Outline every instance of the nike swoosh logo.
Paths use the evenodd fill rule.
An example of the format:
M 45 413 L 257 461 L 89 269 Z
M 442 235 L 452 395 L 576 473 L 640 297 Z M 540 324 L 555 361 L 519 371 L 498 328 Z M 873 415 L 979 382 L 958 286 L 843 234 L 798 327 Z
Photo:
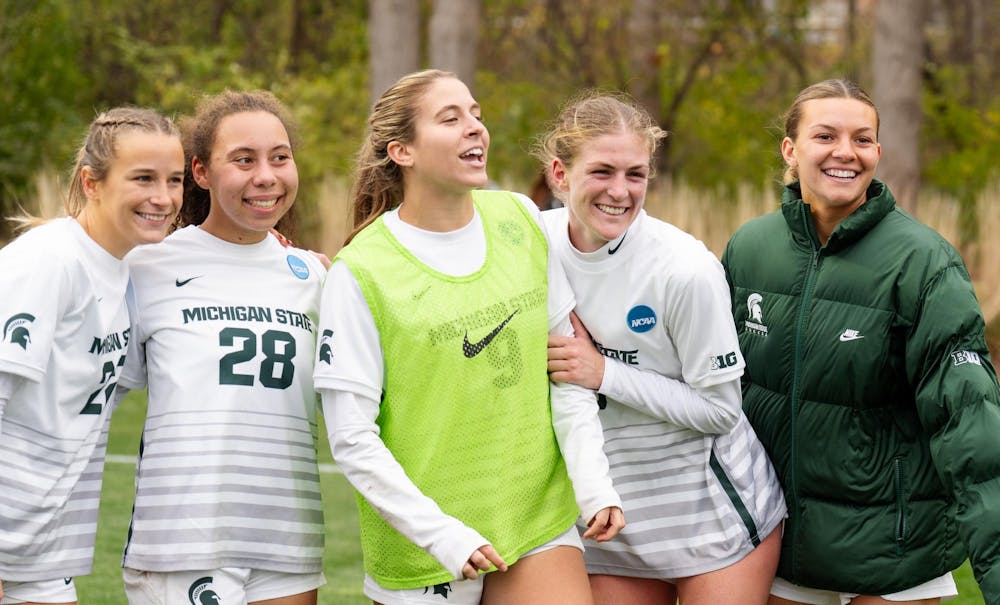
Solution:
M 72 583 L 73 579 L 74 578 L 70 577 L 68 578 L 64 578 L 64 581 L 65 585 L 68 585 Z
M 846 342 L 865 338 L 861 335 L 853 335 L 841 334 L 839 338 L 840 342 Z
M 198 278 L 202 276 L 195 276 L 183 280 L 177 279 L 176 278 L 175 283 L 176 287 L 181 287 L 185 285 L 193 280 Z
M 512 319 L 519 309 L 515 309 L 509 316 L 482 339 L 475 343 L 470 343 L 468 339 L 468 330 L 463 339 L 463 354 L 470 359 L 478 355 L 500 332 Z
M 623 234 L 621 239 L 615 247 L 608 250 L 609 255 L 612 255 L 616 253 L 623 243 L 625 238 L 627 235 L 627 229 L 626 232 Z

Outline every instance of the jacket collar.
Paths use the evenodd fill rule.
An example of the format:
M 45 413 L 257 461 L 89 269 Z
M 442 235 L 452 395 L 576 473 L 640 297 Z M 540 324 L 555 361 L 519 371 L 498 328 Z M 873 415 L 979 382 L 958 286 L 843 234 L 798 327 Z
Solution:
M 886 185 L 878 179 L 873 179 L 866 192 L 866 201 L 850 215 L 840 222 L 834 230 L 823 249 L 830 253 L 839 251 L 859 240 L 871 230 L 887 215 L 895 208 L 895 199 Z M 809 206 L 802 199 L 799 181 L 796 181 L 784 187 L 782 198 L 782 213 L 795 240 L 804 245 L 817 249 L 821 248 Z

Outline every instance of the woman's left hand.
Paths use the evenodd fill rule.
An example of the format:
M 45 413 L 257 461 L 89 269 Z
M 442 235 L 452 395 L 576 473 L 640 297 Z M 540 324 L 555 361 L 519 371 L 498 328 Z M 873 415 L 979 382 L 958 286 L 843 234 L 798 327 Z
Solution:
M 592 538 L 599 542 L 608 541 L 615 537 L 625 525 L 624 515 L 622 509 L 616 506 L 601 509 L 588 524 L 588 528 L 583 535 L 583 539 Z
M 548 340 L 548 369 L 551 379 L 556 382 L 567 382 L 595 390 L 599 389 L 603 380 L 605 365 L 605 358 L 595 347 L 588 332 L 574 312 L 570 312 L 570 320 L 576 335 L 571 337 L 550 333 Z

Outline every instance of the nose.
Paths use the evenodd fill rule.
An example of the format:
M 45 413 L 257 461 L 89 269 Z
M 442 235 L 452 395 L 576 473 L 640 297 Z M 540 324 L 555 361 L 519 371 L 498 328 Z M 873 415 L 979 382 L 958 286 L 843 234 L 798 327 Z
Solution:
M 471 114 L 466 117 L 467 121 L 466 132 L 467 136 L 480 135 L 485 131 L 485 126 L 482 121 Z
M 169 205 L 173 202 L 174 198 L 180 199 L 182 192 L 182 188 L 178 185 L 173 188 L 177 192 L 176 196 L 172 196 L 172 192 L 171 183 L 164 179 L 160 179 L 157 184 L 150 198 L 150 202 L 156 205 L 165 206 Z
M 855 151 L 852 140 L 848 136 L 838 138 L 834 151 L 834 157 L 841 158 L 852 159 L 855 155 Z
M 607 189 L 608 194 L 614 201 L 622 201 L 627 197 L 628 193 L 625 174 L 618 172 L 616 172 L 609 181 Z
M 255 186 L 264 187 L 268 187 L 274 184 L 277 181 L 273 167 L 267 162 L 259 162 L 253 172 L 252 181 Z

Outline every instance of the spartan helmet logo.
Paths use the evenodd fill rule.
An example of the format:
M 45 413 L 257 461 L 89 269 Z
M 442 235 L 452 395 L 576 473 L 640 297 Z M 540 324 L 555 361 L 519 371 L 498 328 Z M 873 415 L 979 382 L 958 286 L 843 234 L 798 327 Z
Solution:
M 188 597 L 191 605 L 220 605 L 222 602 L 220 597 L 212 589 L 211 585 L 213 581 L 212 576 L 203 577 L 193 582 L 188 591 Z
M 763 299 L 761 295 L 757 293 L 753 293 L 748 297 L 747 302 L 749 317 L 751 320 L 759 323 L 763 323 L 762 314 L 760 303 Z
M 320 340 L 320 344 L 318 356 L 320 362 L 324 362 L 328 364 L 332 364 L 332 348 L 329 341 L 332 340 L 333 332 L 332 330 L 323 330 Z
M 36 319 L 33 315 L 26 313 L 20 313 L 10 317 L 4 324 L 3 335 L 3 342 L 10 342 L 17 345 L 26 350 L 30 340 L 30 325 Z

